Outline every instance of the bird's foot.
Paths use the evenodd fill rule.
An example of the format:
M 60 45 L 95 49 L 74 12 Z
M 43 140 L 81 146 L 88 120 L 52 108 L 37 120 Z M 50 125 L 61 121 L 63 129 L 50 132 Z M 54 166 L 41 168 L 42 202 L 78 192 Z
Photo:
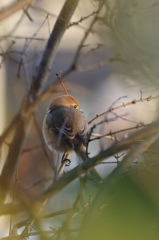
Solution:
M 62 165 L 65 161 L 66 163 L 65 167 L 66 166 L 70 166 L 71 162 L 71 160 L 67 158 L 63 159 L 62 159 L 61 163 Z

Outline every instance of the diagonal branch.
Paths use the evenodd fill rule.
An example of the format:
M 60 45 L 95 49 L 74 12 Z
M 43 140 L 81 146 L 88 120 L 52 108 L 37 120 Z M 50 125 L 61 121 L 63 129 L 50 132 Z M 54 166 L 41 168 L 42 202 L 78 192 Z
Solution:
M 144 98 L 141 97 L 140 99 L 135 99 L 129 102 L 125 103 L 123 102 L 122 104 L 115 107 L 111 106 L 108 110 L 98 115 L 97 115 L 92 119 L 88 122 L 88 124 L 92 124 L 93 122 L 99 118 L 104 116 L 106 114 L 110 112 L 112 112 L 118 109 L 119 109 L 132 105 L 143 102 L 147 101 L 146 102 L 156 99 L 155 100 L 159 98 L 159 95 L 155 95 L 157 96 L 151 96 Z M 121 99 L 117 99 L 117 101 L 119 100 Z M 125 95 L 124 98 L 126 97 Z
M 13 139 L 9 149 L 9 152 L 4 166 L 2 171 L 1 178 L 1 184 L 5 186 L 7 190 L 1 197 L 1 201 L 4 201 L 11 186 L 17 167 L 18 167 L 22 151 L 25 143 L 26 135 L 28 131 L 31 124 L 32 116 L 36 108 L 33 109 L 33 111 L 29 111 L 32 107 L 35 98 L 38 94 L 43 84 L 46 80 L 50 74 L 50 70 L 52 66 L 59 43 L 62 37 L 75 10 L 79 0 L 66 0 L 62 10 L 57 20 L 54 28 L 51 34 L 45 49 L 41 60 L 39 65 L 36 70 L 36 76 L 33 78 L 30 91 L 31 96 L 33 101 L 32 101 L 27 97 L 29 96 L 25 96 L 21 105 L 21 109 L 18 115 L 19 116 L 18 123 L 15 128 Z
M 1 146 L 8 135 L 12 132 L 19 122 L 19 115 L 16 115 L 11 122 L 7 128 L 2 135 L 1 137 L 0 135 L 0 148 Z
M 114 143 L 111 147 L 101 152 L 96 156 L 87 161 L 84 162 L 68 172 L 55 182 L 48 189 L 44 194 L 47 198 L 58 192 L 67 185 L 75 179 L 81 175 L 85 173 L 94 166 L 101 163 L 104 159 L 105 160 L 111 156 L 130 147 L 130 146 L 134 144 L 136 145 L 130 153 L 124 157 L 121 163 L 114 170 L 109 176 L 113 180 L 112 174 L 117 177 L 124 171 L 128 168 L 131 163 L 136 157 L 144 152 L 148 149 L 151 144 L 157 140 L 159 136 L 158 131 L 159 133 L 159 121 L 158 121 L 153 124 L 147 127 L 147 129 L 143 129 L 133 134 L 127 139 L 126 140 Z M 0 215 L 4 213 L 5 214 L 9 211 L 13 212 L 14 213 L 22 211 L 26 208 L 26 206 L 18 205 L 19 206 L 14 206 L 9 210 L 5 209 L 2 211 L 0 211 Z M 43 197 L 42 195 L 42 201 L 44 198 Z M 6 206 L 8 209 L 7 205 Z
M 111 156 L 130 147 L 131 145 L 136 143 L 137 145 L 141 140 L 143 144 L 142 143 L 142 148 L 138 148 L 143 150 L 142 152 L 146 151 L 149 146 L 158 138 L 159 125 L 159 121 L 158 121 L 153 124 L 152 125 L 147 127 L 147 129 L 143 129 L 133 134 L 128 138 L 125 140 L 119 142 L 115 142 L 112 146 L 104 151 L 101 151 L 98 155 L 94 157 L 89 159 L 89 160 L 84 162 L 73 169 L 71 170 L 65 175 L 60 179 L 52 184 L 45 193 L 48 198 L 48 195 L 52 195 L 58 192 L 64 187 L 82 174 L 86 173 L 89 169 L 105 160 Z M 125 169 L 128 165 L 131 162 L 125 161 L 120 164 L 119 163 L 120 168 Z M 149 139 L 153 139 L 151 140 L 149 142 Z M 135 154 L 134 157 L 136 156 Z
M 56 23 L 45 48 L 44 53 L 36 70 L 36 74 L 33 78 L 33 79 L 30 92 L 32 98 L 35 99 L 35 98 L 41 89 L 41 87 L 47 79 L 50 73 L 55 56 L 57 49 L 57 47 L 64 33 L 67 28 L 71 18 L 76 8 L 79 1 L 80 0 L 73 0 L 75 1 L 70 0 L 66 0 L 66 1 L 58 18 L 56 22 Z

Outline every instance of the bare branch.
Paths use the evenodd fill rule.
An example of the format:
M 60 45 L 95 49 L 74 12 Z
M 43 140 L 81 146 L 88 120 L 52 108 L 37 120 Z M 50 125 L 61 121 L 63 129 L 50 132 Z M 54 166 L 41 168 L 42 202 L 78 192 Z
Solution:
M 123 104 L 116 107 L 110 107 L 109 110 L 106 111 L 100 114 L 95 116 L 93 119 L 88 122 L 88 124 L 92 124 L 94 121 L 103 116 L 109 112 L 112 112 L 118 109 L 126 107 L 132 105 L 139 103 L 139 102 L 150 101 L 155 99 L 159 99 L 159 95 L 155 95 L 157 96 L 150 96 L 146 98 L 141 98 L 137 100 L 138 99 L 135 99 L 127 103 L 123 103 Z
M 147 129 L 143 129 L 133 134 L 128 138 L 125 140 L 119 142 L 115 142 L 111 147 L 106 150 L 99 153 L 98 155 L 79 165 L 65 174 L 62 178 L 52 184 L 45 193 L 47 197 L 52 195 L 58 192 L 65 186 L 69 183 L 71 182 L 82 174 L 86 173 L 89 169 L 96 165 L 100 163 L 104 160 L 113 155 L 128 148 L 133 144 L 138 142 L 142 140 L 144 145 L 144 141 L 149 141 L 149 139 L 153 138 L 154 142 L 156 138 L 157 140 L 158 135 L 159 127 L 159 122 L 156 122 L 150 126 L 147 127 Z M 144 151 L 148 150 L 145 146 Z M 156 137 L 154 139 L 153 136 L 154 136 Z
M 74 59 L 71 66 L 70 67 L 63 75 L 65 76 L 69 74 L 71 71 L 76 69 L 76 67 L 80 54 L 81 50 L 85 44 L 84 44 L 87 38 L 92 31 L 93 28 L 98 19 L 98 16 L 104 4 L 104 3 L 103 1 L 100 5 L 99 3 L 99 8 L 95 13 L 95 15 L 89 26 L 88 30 L 85 32 L 84 36 L 79 45 L 74 57 Z
M 76 65 L 76 70 L 80 72 L 85 71 L 87 71 L 98 68 L 101 68 L 107 64 L 108 64 L 108 60 L 102 60 L 104 61 L 100 61 L 96 63 L 84 66 Z
M 29 9 L 27 8 L 23 8 L 23 10 L 26 15 L 31 22 L 33 22 L 33 19 L 30 15 L 27 10 Z
M 0 21 L 4 20 L 5 19 L 13 14 L 18 11 L 22 9 L 26 6 L 30 5 L 33 1 L 34 0 L 21 0 L 19 1 L 15 1 L 9 5 L 4 7 L 0 9 Z
M 6 138 L 12 131 L 17 125 L 19 121 L 19 115 L 16 115 L 13 119 L 9 125 L 0 138 L 0 147 L 2 145 Z
M 117 107 L 111 108 L 111 111 L 117 110 L 117 109 L 129 106 L 140 102 L 149 101 L 156 99 L 159 99 L 159 95 L 156 96 L 152 97 L 154 96 L 150 96 L 146 98 L 141 98 L 137 100 L 137 99 L 132 100 L 132 101 L 127 103 L 123 103 L 123 104 Z
M 42 57 L 38 66 L 37 65 L 36 74 L 33 78 L 32 85 L 31 84 L 30 94 L 34 100 L 42 86 L 47 79 L 50 73 L 53 61 L 54 60 L 58 45 L 64 33 L 68 26 L 69 22 L 76 7 L 79 1 L 80 0 L 73 0 L 75 1 L 70 0 L 66 0 L 66 1 L 60 14 L 57 20 L 53 30 L 48 41 Z
M 44 83 L 49 75 L 52 64 L 55 57 L 55 54 L 60 41 L 66 29 L 74 11 L 79 1 L 80 0 L 71 1 L 73 0 L 66 0 L 62 10 L 58 18 L 54 28 L 51 34 L 42 58 L 40 64 L 37 68 L 36 76 L 33 79 L 30 91 L 30 93 L 33 99 L 32 100 L 36 97 L 41 87 L 42 83 Z M 27 96 L 25 96 L 22 102 L 19 117 L 19 121 L 16 129 L 15 130 L 14 135 L 5 164 L 2 171 L 1 178 L 2 181 L 8 189 L 10 188 L 14 175 L 19 163 L 21 154 L 23 149 L 27 132 L 32 119 L 32 114 L 36 108 L 33 108 L 31 103 Z M 7 190 L 1 198 L 3 202 L 7 194 Z
M 116 139 L 116 138 L 112 136 L 115 135 L 119 133 L 126 132 L 124 131 L 138 130 L 138 129 L 146 127 L 152 125 L 150 124 L 146 124 L 140 123 L 138 124 L 134 127 L 127 128 L 121 129 L 117 131 L 113 132 L 110 132 L 106 134 L 102 135 L 97 133 L 91 133 L 91 136 L 96 137 L 94 138 L 89 140 L 89 142 L 100 139 L 101 138 L 107 138 L 107 139 L 115 141 Z
M 91 17 L 92 16 L 93 16 L 98 13 L 99 10 L 95 11 L 94 11 L 90 14 L 86 16 L 82 17 L 77 21 L 75 22 L 71 22 L 68 26 L 67 28 L 69 28 L 75 25 L 79 25 L 79 23 L 81 23 L 85 20 Z
M 14 177 L 16 171 L 20 160 L 21 154 L 23 149 L 26 136 L 28 128 L 28 126 L 30 123 L 31 119 L 20 119 L 20 120 L 15 131 L 13 139 L 11 144 L 10 145 L 9 152 L 4 166 L 2 171 L 1 178 L 4 184 L 4 187 L 6 187 L 6 189 L 10 187 Z M 1 196 L 1 200 L 4 200 L 5 196 Z
M 61 72 L 56 74 L 56 75 L 58 78 L 63 88 L 66 95 L 68 95 L 68 92 L 63 82 L 61 76 L 62 78 L 62 71 L 59 71 Z
M 2 64 L 7 56 L 8 56 L 12 47 L 15 43 L 16 42 L 12 41 L 7 50 L 7 51 L 4 52 L 1 46 L 1 49 L 3 53 L 1 54 L 3 57 L 0 63 L 0 69 L 2 66 Z

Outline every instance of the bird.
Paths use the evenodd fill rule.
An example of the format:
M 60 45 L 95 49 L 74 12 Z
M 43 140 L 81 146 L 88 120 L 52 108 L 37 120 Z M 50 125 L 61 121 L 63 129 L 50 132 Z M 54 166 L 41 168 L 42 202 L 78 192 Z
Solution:
M 43 122 L 42 130 L 45 142 L 48 147 L 51 151 L 61 152 L 65 155 L 66 153 L 71 154 L 74 150 L 78 156 L 78 157 L 84 161 L 89 159 L 88 158 L 86 151 L 88 140 L 89 133 L 88 132 L 88 123 L 83 114 L 83 110 L 80 109 L 80 105 L 77 99 L 70 95 L 63 95 L 53 98 L 47 109 L 46 115 L 45 116 Z M 90 171 L 98 180 L 101 179 L 97 171 L 93 167 Z

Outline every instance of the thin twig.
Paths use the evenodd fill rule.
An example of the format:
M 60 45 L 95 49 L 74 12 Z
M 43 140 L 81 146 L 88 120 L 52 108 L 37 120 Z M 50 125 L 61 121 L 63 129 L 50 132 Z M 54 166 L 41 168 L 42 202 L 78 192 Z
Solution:
M 31 22 L 33 22 L 33 19 L 28 12 L 28 8 L 23 8 L 23 10 L 26 15 Z
M 92 31 L 93 28 L 98 19 L 98 16 L 104 4 L 104 2 L 102 2 L 102 3 L 99 7 L 99 8 L 96 12 L 94 17 L 89 26 L 88 30 L 86 31 L 84 36 L 79 45 L 74 57 L 74 59 L 71 66 L 70 67 L 65 73 L 64 75 L 70 73 L 71 71 L 76 69 L 76 66 L 80 55 L 81 49 L 82 49 L 87 38 Z
M 95 137 L 93 139 L 89 139 L 89 142 L 96 140 L 99 140 L 101 138 L 107 138 L 107 139 L 115 141 L 117 139 L 115 138 L 109 134 L 102 135 L 97 133 L 91 133 L 91 136 Z
M 159 134 L 156 130 L 151 136 L 147 136 L 147 138 L 143 141 L 138 144 L 139 143 L 136 143 L 134 149 L 127 154 L 123 159 L 111 173 L 104 179 L 103 184 L 100 185 L 97 193 L 92 205 L 87 213 L 85 221 L 86 221 L 87 223 L 88 219 L 92 219 L 95 214 L 94 207 L 98 201 L 100 198 L 101 200 L 101 194 L 103 194 L 109 196 L 110 190 L 112 194 L 112 190 L 116 185 L 119 181 L 123 175 L 124 172 L 128 169 L 130 165 L 133 161 L 135 159 L 141 154 L 147 150 L 159 137 Z M 140 133 L 144 132 L 141 129 Z M 150 131 L 153 129 L 149 128 Z M 154 129 L 154 125 L 152 128 Z M 158 127 L 159 129 L 159 124 Z
M 66 208 L 68 209 L 64 209 L 57 211 L 56 211 L 52 213 L 46 214 L 48 215 L 41 216 L 41 218 L 50 218 L 58 216 L 65 214 L 66 214 L 71 211 L 72 211 L 72 208 Z
M 89 159 L 89 161 L 86 161 L 76 167 L 68 172 L 61 178 L 57 181 L 52 184 L 45 192 L 46 196 L 48 197 L 60 191 L 62 188 L 75 179 L 80 175 L 87 172 L 89 169 L 96 165 L 100 163 L 104 160 L 117 153 L 129 148 L 131 145 L 137 142 L 142 140 L 145 141 L 145 140 L 150 138 L 159 131 L 159 122 L 156 122 L 151 125 L 146 128 L 148 129 L 143 129 L 133 134 L 125 140 L 118 142 L 116 142 L 110 147 L 106 150 L 101 152 L 96 156 L 92 158 Z
M 70 222 L 73 220 L 74 216 L 74 212 L 78 207 L 82 197 L 83 191 L 87 181 L 85 177 L 84 178 L 80 178 L 80 189 L 74 202 L 73 207 L 71 212 L 70 210 L 62 226 L 56 233 L 57 239 L 60 239 L 60 237 L 63 233 L 64 232 L 68 239 L 71 239 L 71 232 L 68 230 L 70 229 L 69 226 Z
M 66 95 L 68 95 L 68 92 L 63 82 L 61 76 L 62 78 L 62 71 L 59 71 L 61 72 L 56 74 L 56 75 L 60 81 L 61 84 L 64 90 Z
M 29 231 L 32 227 L 35 222 L 39 217 L 42 211 L 48 200 L 49 199 L 45 199 L 42 204 L 39 210 L 37 210 L 39 211 L 35 213 L 34 211 L 34 214 L 32 210 L 33 217 L 30 218 L 27 223 L 25 227 L 20 235 L 20 237 L 23 237 L 28 236 Z
M 57 15 L 52 13 L 51 12 L 44 9 L 36 5 L 35 6 L 33 5 L 32 4 L 31 9 L 35 9 L 34 10 L 43 12 L 43 13 L 55 18 L 57 18 Z
M 88 65 L 83 65 L 85 66 L 80 65 L 76 65 L 76 69 L 78 72 L 87 71 L 98 68 L 101 68 L 107 64 L 108 64 L 108 60 L 102 60 L 104 61 L 100 61 L 96 63 Z
M 93 133 L 90 135 L 96 137 L 94 138 L 89 140 L 90 142 L 96 140 L 100 139 L 101 138 L 107 138 L 107 139 L 115 141 L 117 139 L 112 136 L 115 135 L 119 133 L 121 133 L 127 131 L 136 130 L 134 129 L 138 130 L 138 129 L 150 126 L 152 124 L 146 124 L 140 123 L 138 124 L 134 127 L 127 128 L 118 130 L 118 131 L 113 132 L 109 132 L 109 133 L 102 135 L 97 133 Z
M 30 5 L 33 1 L 34 0 L 19 0 L 21 1 L 16 2 L 18 1 L 15 1 L 11 3 L 7 6 L 4 7 L 0 9 L 0 21 L 4 20 L 5 19 L 13 14 L 18 11 L 22 9 L 26 6 Z
M 35 32 L 32 36 L 31 38 L 27 39 L 26 40 L 26 44 L 25 42 L 24 48 L 21 54 L 21 57 L 19 63 L 18 71 L 17 75 L 19 78 L 20 74 L 21 66 L 24 65 L 24 57 L 26 54 L 26 52 L 32 42 L 33 38 L 35 38 L 43 26 L 47 20 L 48 16 L 45 17 L 47 18 L 45 18 L 40 26 Z
M 3 55 L 3 57 L 0 63 L 0 69 L 2 67 L 2 63 L 3 63 L 6 57 L 8 57 L 9 54 L 12 47 L 15 43 L 16 42 L 12 41 L 7 50 L 7 51 L 4 52 L 1 46 L 1 50 L 3 51 L 2 57 Z
M 98 11 L 100 12 L 104 3 L 103 3 L 96 12 L 95 16 L 90 25 L 83 38 L 80 43 L 78 48 L 75 54 L 74 60 L 73 61 L 70 67 L 63 73 L 63 77 L 65 77 L 71 73 L 74 70 L 79 58 L 81 49 L 82 49 L 87 38 L 92 31 L 92 29 L 98 18 Z M 41 103 L 47 98 L 55 91 L 54 86 L 54 85 L 58 80 L 59 79 L 55 79 L 52 84 L 48 86 L 48 88 L 44 91 L 42 93 L 35 101 L 32 105 L 31 109 L 28 111 L 34 111 L 40 103 Z
M 42 211 L 47 203 L 49 198 L 46 198 L 46 199 L 42 201 L 42 204 L 38 212 L 37 214 L 36 212 L 36 216 L 34 213 L 34 216 L 29 219 L 26 225 L 26 226 L 22 232 L 20 236 L 22 237 L 23 236 L 27 236 L 28 232 L 31 228 L 35 221 L 36 221 L 37 217 L 39 218 Z M 69 158 L 70 154 L 66 154 L 65 160 L 64 158 L 61 164 L 60 168 L 58 172 L 57 178 L 59 179 L 61 176 L 63 172 Z
M 20 160 L 21 154 L 23 150 L 27 132 L 31 123 L 32 115 L 36 108 L 32 108 L 32 103 L 40 90 L 41 90 L 43 84 L 48 77 L 50 73 L 50 69 L 54 60 L 56 51 L 60 41 L 66 29 L 76 7 L 79 1 L 80 0 L 74 0 L 72 3 L 72 0 L 66 0 L 66 1 L 58 18 L 54 28 L 51 34 L 44 52 L 41 61 L 36 70 L 36 76 L 33 78 L 30 90 L 30 94 L 27 94 L 32 98 L 28 98 L 28 96 L 24 96 L 21 106 L 17 127 L 16 127 L 12 141 L 6 161 L 2 171 L 1 178 L 7 189 L 9 190 L 16 170 L 18 166 Z M 4 201 L 7 195 L 8 191 L 4 192 L 3 196 L 1 197 L 1 201 Z M 16 3 L 18 4 L 24 2 L 24 0 Z
M 37 66 L 36 73 L 33 79 L 30 91 L 30 96 L 34 99 L 38 94 L 41 89 L 41 87 L 46 81 L 50 73 L 50 69 L 52 68 L 52 64 L 56 54 L 57 48 L 58 45 L 64 33 L 75 10 L 79 1 L 80 0 L 73 0 L 75 1 L 70 0 L 66 0 L 66 1 L 56 22 L 53 30 L 48 41 L 42 57 L 39 64 Z
M 92 119 L 88 122 L 88 124 L 92 124 L 94 121 L 103 116 L 107 113 L 110 112 L 112 112 L 118 109 L 126 107 L 132 105 L 136 104 L 140 102 L 149 101 L 156 99 L 158 99 L 159 97 L 159 95 L 155 95 L 157 96 L 150 96 L 146 98 L 143 99 L 141 98 L 137 100 L 135 99 L 127 103 L 123 103 L 123 104 L 116 107 L 114 107 L 108 108 L 110 109 L 106 111 L 98 115 L 97 115 Z
M 99 10 L 95 11 L 94 11 L 90 14 L 86 16 L 82 17 L 77 21 L 75 22 L 71 22 L 68 26 L 67 28 L 69 28 L 75 25 L 79 25 L 79 23 L 81 23 L 85 20 L 91 17 L 92 16 L 93 16 L 99 12 Z

